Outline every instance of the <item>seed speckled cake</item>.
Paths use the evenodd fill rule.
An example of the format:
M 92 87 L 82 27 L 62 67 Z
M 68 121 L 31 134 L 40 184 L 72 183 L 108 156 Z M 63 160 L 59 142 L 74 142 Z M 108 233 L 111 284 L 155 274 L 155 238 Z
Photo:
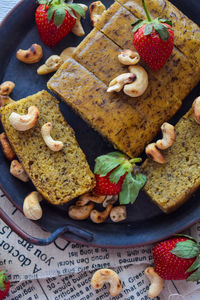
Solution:
M 89 167 L 84 154 L 77 143 L 73 129 L 67 124 L 59 109 L 58 101 L 45 91 L 41 91 L 36 94 L 10 104 L 1 110 L 1 120 L 4 128 L 9 140 L 13 147 L 19 159 L 22 163 L 28 175 L 39 192 L 50 202 L 55 205 L 62 204 L 82 194 L 91 190 L 95 185 L 95 178 Z M 16 112 L 20 114 L 27 114 L 28 108 L 33 105 L 37 106 L 40 112 L 40 116 L 36 126 L 26 132 L 21 132 L 14 129 L 10 123 L 9 117 L 12 112 Z M 46 145 L 41 134 L 41 128 L 46 122 L 51 122 L 53 126 L 51 133 L 52 138 L 63 142 L 64 146 L 62 150 L 57 152 L 51 151 Z

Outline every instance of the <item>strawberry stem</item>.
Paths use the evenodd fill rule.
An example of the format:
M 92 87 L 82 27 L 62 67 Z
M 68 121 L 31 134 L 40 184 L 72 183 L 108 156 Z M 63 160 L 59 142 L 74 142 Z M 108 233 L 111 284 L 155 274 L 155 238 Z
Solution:
M 146 0 L 142 0 L 142 5 L 143 3 L 144 10 L 146 14 L 147 18 L 147 19 L 150 23 L 152 20 L 147 8 L 145 1 Z

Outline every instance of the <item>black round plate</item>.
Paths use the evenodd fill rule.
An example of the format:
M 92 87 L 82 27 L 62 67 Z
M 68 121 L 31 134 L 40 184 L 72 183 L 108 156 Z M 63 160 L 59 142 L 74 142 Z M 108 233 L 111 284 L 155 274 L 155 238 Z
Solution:
M 148 244 L 165 238 L 184 229 L 200 219 L 200 214 L 200 191 L 197 191 L 193 197 L 184 205 L 174 213 L 166 215 L 160 211 L 142 191 L 134 205 L 128 207 L 128 217 L 125 222 L 116 224 L 109 222 L 102 224 L 94 224 L 89 220 L 80 222 L 69 219 L 67 213 L 67 205 L 60 207 L 53 206 L 43 201 L 43 216 L 41 220 L 37 221 L 40 227 L 46 231 L 53 232 L 54 230 L 67 224 L 78 226 L 87 231 L 93 233 L 93 239 L 90 245 L 97 245 L 103 247 L 125 247 Z M 0 58 L 0 82 L 10 80 L 16 83 L 12 98 L 17 100 L 47 88 L 46 83 L 50 76 L 38 76 L 36 71 L 41 62 L 33 65 L 27 65 L 19 62 L 15 57 L 17 49 L 27 49 L 33 43 L 41 43 L 34 21 L 34 12 L 36 8 L 36 0 L 24 0 L 16 7 L 4 21 L 0 28 L 0 39 L 1 43 Z M 60 102 L 61 110 L 68 123 L 74 128 L 78 142 L 85 153 L 92 169 L 96 156 L 113 150 L 113 148 L 94 131 L 65 104 Z M 25 184 L 19 181 L 10 175 L 9 169 L 9 165 L 0 150 L 0 185 L 6 193 L 10 200 L 21 210 L 24 197 L 34 189 L 31 183 Z M 200 4 L 199 0 L 173 0 L 172 2 L 188 16 L 200 25 Z M 52 54 L 59 54 L 66 47 L 78 45 L 82 39 L 70 34 L 53 49 L 43 46 L 44 53 L 43 62 Z M 183 106 L 177 115 L 173 118 L 172 122 L 176 123 L 179 118 L 188 110 L 193 100 L 198 94 L 199 86 L 197 86 L 184 102 Z M 83 25 L 87 34 L 92 28 L 87 15 Z M 83 240 L 69 234 L 63 237 L 83 244 Z M 105 2 L 107 8 L 113 2 L 109 0 Z M 89 1 L 81 1 L 87 4 Z

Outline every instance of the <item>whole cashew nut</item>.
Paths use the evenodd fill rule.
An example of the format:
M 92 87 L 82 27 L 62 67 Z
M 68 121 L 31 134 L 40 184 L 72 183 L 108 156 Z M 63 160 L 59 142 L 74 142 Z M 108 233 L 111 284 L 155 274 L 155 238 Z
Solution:
M 0 142 L 2 149 L 3 152 L 7 159 L 11 161 L 12 160 L 14 159 L 16 155 L 15 154 L 5 133 L 6 132 L 4 132 L 0 134 Z
M 92 24 L 93 27 L 98 21 L 102 15 L 103 13 L 106 9 L 106 8 L 101 1 L 94 1 L 96 2 L 92 2 L 89 7 L 90 20 Z
M 110 269 L 99 269 L 101 270 L 97 270 L 93 275 L 91 280 L 91 284 L 94 290 L 102 288 L 105 283 L 109 283 L 110 285 L 110 287 L 109 292 L 112 297 L 119 295 L 122 290 L 122 284 L 119 275 L 114 271 Z
M 113 222 L 119 222 L 125 220 L 127 218 L 126 207 L 127 206 L 116 206 L 113 208 L 112 209 L 110 213 L 110 217 Z
M 39 111 L 37 107 L 36 106 L 32 106 L 28 108 L 28 114 L 24 115 L 21 115 L 13 111 L 9 117 L 9 120 L 11 124 L 16 130 L 21 131 L 26 131 L 34 127 L 38 120 L 39 116 Z
M 144 272 L 146 276 L 147 276 L 151 283 L 149 288 L 148 295 L 149 298 L 154 298 L 158 296 L 160 296 L 159 295 L 163 289 L 164 285 L 164 281 L 155 271 L 153 267 L 147 267 Z
M 148 75 L 144 68 L 138 65 L 136 66 L 129 66 L 129 72 L 130 72 L 135 75 L 136 78 L 133 83 L 125 85 L 123 90 L 125 94 L 131 97 L 138 97 L 142 95 L 146 90 L 148 86 Z
M 15 86 L 15 83 L 11 81 L 7 81 L 3 82 L 0 86 L 0 95 L 7 96 L 9 96 L 13 90 Z
M 103 203 L 103 207 L 106 208 L 109 204 L 113 204 L 112 205 L 117 202 L 119 197 L 117 196 L 119 195 L 107 195 Z
M 110 93 L 114 91 L 118 92 L 122 90 L 125 84 L 129 84 L 133 82 L 136 78 L 136 76 L 134 74 L 130 73 L 124 73 L 120 75 L 115 78 L 109 83 L 109 88 L 108 86 L 107 92 Z
M 198 97 L 194 100 L 192 107 L 193 111 L 193 117 L 195 121 L 199 124 L 200 124 L 200 96 Z
M 176 138 L 176 131 L 174 126 L 166 122 L 162 124 L 161 129 L 163 134 L 163 138 L 157 141 L 156 144 L 157 147 L 162 150 L 166 149 L 172 146 Z
M 84 220 L 88 218 L 90 214 L 90 213 L 94 207 L 94 203 L 90 202 L 89 204 L 83 206 L 79 206 L 73 205 L 69 206 L 68 211 L 68 213 L 69 217 L 75 220 Z
M 165 164 L 166 162 L 165 158 L 163 156 L 160 152 L 156 147 L 156 143 L 152 143 L 148 145 L 147 145 L 145 149 L 146 154 L 151 157 L 154 161 L 159 163 L 161 164 Z
M 96 210 L 92 210 L 90 214 L 90 219 L 95 223 L 101 223 L 105 222 L 108 217 L 113 206 L 110 204 L 109 204 L 104 211 L 100 212 Z
M 45 64 L 41 65 L 37 70 L 38 75 L 45 75 L 50 73 L 53 72 L 57 71 L 61 65 L 62 65 L 63 61 L 61 57 L 57 55 L 53 55 L 51 56 L 46 60 Z
M 14 100 L 13 100 L 8 96 L 0 95 L 0 107 L 5 106 L 10 103 L 14 102 Z
M 63 61 L 63 62 L 69 58 L 73 57 L 72 56 L 72 55 L 76 49 L 76 47 L 69 47 L 65 49 L 61 52 L 60 57 Z
M 128 66 L 137 64 L 140 60 L 140 56 L 138 52 L 130 50 L 131 49 L 126 49 L 122 50 L 118 56 L 118 58 L 119 62 L 125 65 L 129 65 Z
M 43 51 L 41 46 L 37 44 L 32 44 L 32 45 L 28 50 L 24 50 L 20 49 L 18 50 L 16 55 L 17 59 L 23 62 L 28 64 L 32 64 L 38 62 L 39 62 L 43 55 Z
M 80 14 L 79 14 L 76 12 L 74 12 L 75 15 L 77 19 L 76 18 L 76 22 L 72 29 L 72 32 L 77 36 L 84 36 L 85 34 L 85 32 L 81 23 L 81 18 Z M 86 12 L 88 8 L 88 6 L 83 4 L 79 4 L 84 10 Z
M 29 178 L 22 165 L 19 161 L 15 160 L 14 159 L 11 163 L 10 169 L 10 173 L 15 177 L 24 182 L 28 182 L 29 180 Z
M 52 128 L 52 124 L 49 122 L 47 123 L 46 123 L 42 126 L 41 131 L 42 136 L 45 142 L 49 149 L 55 152 L 59 151 L 64 148 L 62 147 L 64 146 L 62 142 L 61 141 L 57 141 L 53 140 L 53 139 L 50 134 Z
M 35 191 L 34 191 L 25 198 L 23 205 L 23 210 L 24 214 L 28 219 L 35 220 L 39 220 L 42 216 L 42 209 L 40 205 L 40 201 L 42 201 L 42 197 L 41 194 Z
M 90 194 L 91 193 L 87 193 L 83 195 L 79 197 L 79 198 L 76 202 L 76 206 L 83 206 L 87 204 L 87 203 L 91 201 L 92 202 L 100 204 L 103 202 L 106 196 L 100 195 L 96 196 L 95 194 L 95 196 Z

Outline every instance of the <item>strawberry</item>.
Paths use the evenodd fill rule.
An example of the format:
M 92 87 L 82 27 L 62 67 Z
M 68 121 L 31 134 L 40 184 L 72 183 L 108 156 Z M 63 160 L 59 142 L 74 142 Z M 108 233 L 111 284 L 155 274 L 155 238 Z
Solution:
M 155 266 L 155 270 L 163 279 L 170 280 L 181 280 L 186 279 L 190 281 L 196 281 L 200 279 L 200 248 L 196 241 L 193 238 L 186 235 L 177 235 L 177 236 L 169 239 L 165 241 L 158 243 L 153 249 L 153 257 Z
M 124 204 L 133 203 L 137 197 L 140 190 L 144 185 L 146 181 L 146 176 L 142 174 L 133 174 L 134 167 L 136 162 L 141 162 L 141 158 L 136 158 L 128 160 L 126 156 L 119 152 L 112 152 L 105 155 L 100 156 L 96 158 L 94 171 L 96 178 L 96 186 L 94 190 L 94 193 L 102 195 L 114 195 L 119 194 L 119 198 L 120 204 Z
M 9 291 L 10 287 L 10 283 L 7 276 L 5 275 L 6 271 L 0 271 L 0 300 L 4 299 L 7 295 Z
M 139 20 L 132 24 L 133 28 L 133 44 L 136 49 L 140 55 L 141 59 L 143 59 L 152 70 L 158 70 L 162 68 L 165 64 L 169 58 L 172 52 L 174 43 L 174 32 L 172 28 L 172 23 L 169 19 L 157 18 L 153 20 L 152 19 L 148 11 L 144 0 L 142 0 L 144 9 L 147 16 L 147 20 Z
M 35 13 L 35 19 L 38 31 L 41 39 L 43 43 L 50 47 L 54 46 L 70 32 L 75 24 L 76 18 L 73 12 L 74 10 L 83 17 L 86 15 L 83 9 L 80 5 L 71 3 L 69 4 L 65 3 L 65 0 L 38 0 L 39 5 Z

